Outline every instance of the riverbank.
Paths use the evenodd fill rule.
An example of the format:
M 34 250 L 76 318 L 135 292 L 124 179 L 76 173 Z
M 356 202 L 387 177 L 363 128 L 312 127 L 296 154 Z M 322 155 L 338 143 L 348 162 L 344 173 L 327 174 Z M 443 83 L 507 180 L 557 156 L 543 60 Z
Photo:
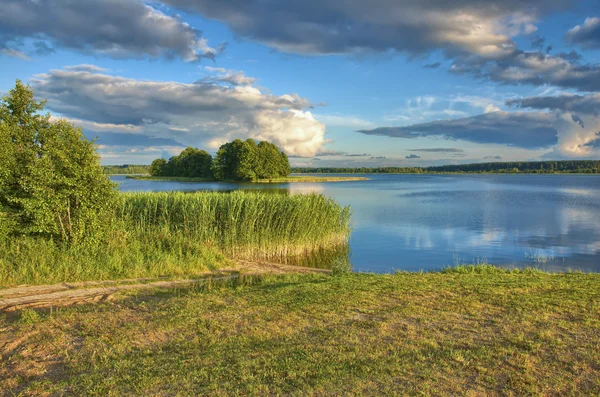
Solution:
M 401 273 L 389 275 L 361 274 L 269 276 L 188 288 L 123 293 L 101 304 L 41 311 L 26 310 L 18 314 L 0 316 L 0 389 L 11 393 L 36 394 L 121 395 L 125 394 L 152 395 L 256 395 L 297 394 L 314 395 L 351 393 L 366 395 L 428 394 L 445 395 L 594 395 L 600 393 L 600 319 L 600 275 L 579 273 L 551 274 L 535 271 L 508 271 L 487 267 L 461 268 L 445 273 Z
M 325 176 L 321 177 L 317 176 L 291 176 L 286 177 L 267 179 L 261 179 L 251 182 L 248 181 L 243 183 L 284 183 L 329 182 L 360 181 L 369 180 L 367 177 L 337 177 Z M 205 178 L 168 177 L 163 177 L 144 175 L 128 175 L 126 179 L 143 180 L 164 181 L 187 182 L 218 182 L 213 179 Z
M 272 261 L 283 263 L 300 262 L 302 258 L 310 259 L 313 254 L 327 254 L 331 251 L 344 253 L 349 239 L 351 210 L 319 194 L 293 195 L 267 195 L 256 192 L 237 191 L 230 193 L 207 192 L 187 193 L 177 192 L 121 193 L 108 230 L 87 240 L 70 243 L 60 243 L 44 236 L 22 236 L 14 235 L 0 239 L 0 288 L 22 284 L 49 284 L 95 280 L 114 280 L 127 278 L 168 277 L 194 277 L 200 273 L 230 266 L 231 260 Z

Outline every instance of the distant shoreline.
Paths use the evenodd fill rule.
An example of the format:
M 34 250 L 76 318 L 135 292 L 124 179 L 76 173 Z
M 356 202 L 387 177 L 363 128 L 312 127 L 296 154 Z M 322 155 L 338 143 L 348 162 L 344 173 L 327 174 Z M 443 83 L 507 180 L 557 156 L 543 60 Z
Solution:
M 241 183 L 261 183 L 265 184 L 274 183 L 272 184 L 281 183 L 298 183 L 321 182 L 333 182 L 356 181 L 363 181 L 370 179 L 366 177 L 339 177 L 317 176 L 293 176 L 269 179 L 262 179 L 255 181 L 217 181 L 213 179 L 207 178 L 181 177 L 164 177 L 145 175 L 127 175 L 126 179 L 158 181 L 192 182 L 218 182 Z

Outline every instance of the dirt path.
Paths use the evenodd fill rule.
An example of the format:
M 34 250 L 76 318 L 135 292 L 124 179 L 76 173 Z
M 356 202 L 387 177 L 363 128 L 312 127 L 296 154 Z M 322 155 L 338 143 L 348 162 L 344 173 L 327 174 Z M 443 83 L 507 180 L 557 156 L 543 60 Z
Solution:
M 256 275 L 298 273 L 331 273 L 328 270 L 302 267 L 261 262 L 236 261 L 236 266 L 212 272 L 201 273 L 195 279 L 174 280 L 156 279 L 132 279 L 67 283 L 51 285 L 25 286 L 20 286 L 12 288 L 0 289 L 0 312 L 17 310 L 25 308 L 34 308 L 58 306 L 104 301 L 114 294 L 122 291 L 161 288 L 173 288 L 190 286 L 217 280 L 235 279 L 242 275 L 252 276 Z

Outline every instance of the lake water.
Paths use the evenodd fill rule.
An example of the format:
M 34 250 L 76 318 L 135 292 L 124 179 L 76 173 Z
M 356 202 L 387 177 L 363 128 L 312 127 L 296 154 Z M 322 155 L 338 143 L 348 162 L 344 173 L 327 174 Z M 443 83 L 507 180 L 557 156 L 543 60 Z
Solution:
M 572 269 L 600 272 L 600 177 L 577 175 L 368 175 L 369 181 L 321 183 L 265 184 L 196 183 L 140 181 L 117 176 L 111 178 L 121 183 L 121 191 L 132 191 L 268 189 L 280 189 L 295 193 L 319 192 L 333 198 L 343 205 L 350 205 L 353 211 L 350 259 L 354 269 L 361 271 L 388 272 L 396 270 L 433 270 L 460 263 L 486 262 L 504 266 L 534 266 L 553 271 Z

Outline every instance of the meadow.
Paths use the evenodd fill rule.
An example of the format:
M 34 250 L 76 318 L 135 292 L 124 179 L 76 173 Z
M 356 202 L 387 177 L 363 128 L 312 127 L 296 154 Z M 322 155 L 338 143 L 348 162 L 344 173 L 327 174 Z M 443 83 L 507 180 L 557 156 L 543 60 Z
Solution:
M 102 304 L 39 311 L 27 310 L 0 317 L 0 388 L 8 395 L 186 395 L 473 395 L 504 396 L 599 395 L 600 387 L 600 275 L 579 273 L 546 273 L 535 269 L 511 270 L 484 266 L 465 266 L 432 273 L 297 275 L 243 279 L 185 289 L 123 294 Z
M 13 236 L 0 242 L 0 286 L 23 284 L 49 284 L 61 282 L 148 277 L 184 277 L 230 265 L 230 259 L 263 260 L 283 262 L 324 250 L 338 249 L 346 244 L 349 236 L 350 210 L 321 195 L 268 195 L 257 192 L 203 193 L 164 192 L 160 193 L 121 193 L 108 232 L 98 238 L 73 244 L 57 242 L 42 236 Z

